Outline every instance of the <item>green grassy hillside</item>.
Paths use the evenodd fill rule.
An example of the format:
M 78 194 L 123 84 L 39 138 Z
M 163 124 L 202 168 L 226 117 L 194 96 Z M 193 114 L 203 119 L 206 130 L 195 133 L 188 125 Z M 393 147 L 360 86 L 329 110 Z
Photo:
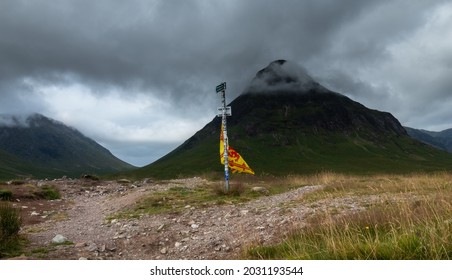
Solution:
M 297 174 L 309 174 L 324 171 L 359 174 L 386 173 L 404 173 L 424 171 L 452 170 L 452 155 L 418 142 L 406 136 L 399 136 L 377 143 L 357 137 L 346 136 L 342 134 L 306 135 L 296 133 L 292 135 L 296 142 L 295 144 L 282 146 L 276 144 L 273 136 L 269 135 L 257 138 L 248 138 L 240 139 L 234 136 L 235 140 L 229 144 L 240 153 L 257 175 L 268 174 L 278 175 Z M 193 176 L 211 172 L 223 173 L 223 168 L 219 160 L 219 136 L 212 136 L 201 140 L 191 147 L 182 146 L 178 149 L 152 164 L 132 172 L 132 176 L 143 177 L 170 178 L 180 176 Z M 233 128 L 230 134 L 234 135 Z
M 30 164 L 6 152 L 0 150 L 0 180 L 6 180 L 16 178 L 32 177 L 35 174 L 39 174 L 43 177 L 51 177 L 59 175 L 52 170 L 51 170 Z

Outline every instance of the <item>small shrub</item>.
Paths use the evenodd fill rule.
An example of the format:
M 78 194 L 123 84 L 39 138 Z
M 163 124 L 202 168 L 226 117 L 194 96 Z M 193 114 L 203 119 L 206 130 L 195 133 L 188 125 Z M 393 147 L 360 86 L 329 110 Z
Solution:
M 61 198 L 61 194 L 60 193 L 56 187 L 52 185 L 44 185 L 40 190 L 34 193 L 37 197 L 48 200 L 60 199 Z
M 99 177 L 98 177 L 94 175 L 88 174 L 84 174 L 86 175 L 81 176 L 82 178 L 87 180 L 98 181 L 100 180 Z
M 20 229 L 21 224 L 21 220 L 20 216 L 19 211 L 18 209 L 14 208 L 8 203 L 4 203 L 0 204 L 0 236 L 1 238 L 5 238 L 10 237 L 14 235 L 17 235 Z
M 13 180 L 9 182 L 9 184 L 14 185 L 21 185 L 25 184 L 25 181 L 23 180 Z
M 0 203 L 0 258 L 5 256 L 12 255 L 19 250 L 20 246 L 20 240 L 18 235 L 21 225 L 21 220 L 19 210 L 14 208 L 8 203 Z
M 56 199 L 60 199 L 61 197 L 61 195 L 59 191 L 53 186 L 43 186 L 43 188 L 42 190 L 45 195 L 45 199 L 52 200 Z
M 12 191 L 10 190 L 5 189 L 1 189 L 0 192 L 0 200 L 6 201 L 10 201 L 12 198 Z

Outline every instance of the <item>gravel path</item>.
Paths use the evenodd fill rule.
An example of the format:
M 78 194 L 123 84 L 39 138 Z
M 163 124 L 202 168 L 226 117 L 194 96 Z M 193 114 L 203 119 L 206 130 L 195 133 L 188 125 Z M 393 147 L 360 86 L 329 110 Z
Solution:
M 45 219 L 42 223 L 24 226 L 23 232 L 27 233 L 32 248 L 53 248 L 46 253 L 46 258 L 55 259 L 223 259 L 239 259 L 245 247 L 255 244 L 268 244 L 275 242 L 294 226 L 301 226 L 306 215 L 315 212 L 314 208 L 298 203 L 290 203 L 300 199 L 303 194 L 320 189 L 323 186 L 306 186 L 278 195 L 261 197 L 246 203 L 218 205 L 201 208 L 187 206 L 181 213 L 148 215 L 144 215 L 137 219 L 121 219 L 107 220 L 109 216 L 135 204 L 140 198 L 154 191 L 163 191 L 175 186 L 182 186 L 192 188 L 210 183 L 202 178 L 191 178 L 155 183 L 146 181 L 133 184 L 122 184 L 115 182 L 100 182 L 82 183 L 78 181 L 60 180 L 55 183 L 63 194 L 63 202 L 55 211 L 54 218 Z M 53 236 L 61 234 L 74 244 L 71 245 L 50 246 Z

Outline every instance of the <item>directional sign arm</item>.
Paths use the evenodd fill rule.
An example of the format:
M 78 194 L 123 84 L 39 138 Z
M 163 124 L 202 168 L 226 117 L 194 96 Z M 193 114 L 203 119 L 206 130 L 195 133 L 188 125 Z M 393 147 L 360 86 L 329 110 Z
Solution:
M 216 85 L 216 90 L 217 94 L 219 92 L 225 91 L 226 87 L 226 83 L 224 81 L 223 83 L 217 86 Z

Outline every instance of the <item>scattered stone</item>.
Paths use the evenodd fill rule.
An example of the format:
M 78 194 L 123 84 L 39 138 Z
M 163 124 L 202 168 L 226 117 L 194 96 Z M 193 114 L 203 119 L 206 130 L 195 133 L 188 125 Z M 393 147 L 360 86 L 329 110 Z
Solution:
M 167 254 L 168 249 L 165 247 L 161 249 L 160 252 L 162 254 Z
M 52 240 L 52 243 L 60 244 L 65 242 L 69 240 L 68 239 L 62 235 L 61 234 L 57 234 Z
M 32 216 L 37 216 L 40 214 L 38 212 L 34 211 L 33 211 L 29 214 Z
M 199 225 L 197 224 L 191 224 L 191 228 L 194 229 L 198 229 L 199 227 Z
M 161 224 L 157 229 L 158 232 L 162 230 L 163 230 L 163 229 L 165 225 L 163 224 Z
M 249 210 L 241 210 L 240 213 L 243 217 L 244 216 L 248 214 Z
M 178 233 L 181 235 L 185 235 L 185 236 L 190 234 L 190 231 L 188 230 L 183 230 Z
M 81 248 L 86 246 L 86 243 L 84 242 L 80 242 L 75 244 L 75 248 Z
M 124 234 L 118 234 L 114 236 L 113 239 L 114 240 L 118 239 L 122 239 L 126 237 L 125 236 Z
M 145 180 L 144 178 L 142 182 L 144 183 L 142 184 L 148 184 L 153 182 L 153 180 L 149 178 L 145 178 Z
M 89 260 L 85 257 L 80 257 L 79 260 Z
M 183 243 L 177 242 L 175 244 L 176 249 L 177 248 L 179 248 L 182 244 Z
M 97 244 L 96 244 L 93 242 L 91 242 L 88 246 L 86 250 L 90 252 L 93 252 L 98 250 L 98 248 Z

